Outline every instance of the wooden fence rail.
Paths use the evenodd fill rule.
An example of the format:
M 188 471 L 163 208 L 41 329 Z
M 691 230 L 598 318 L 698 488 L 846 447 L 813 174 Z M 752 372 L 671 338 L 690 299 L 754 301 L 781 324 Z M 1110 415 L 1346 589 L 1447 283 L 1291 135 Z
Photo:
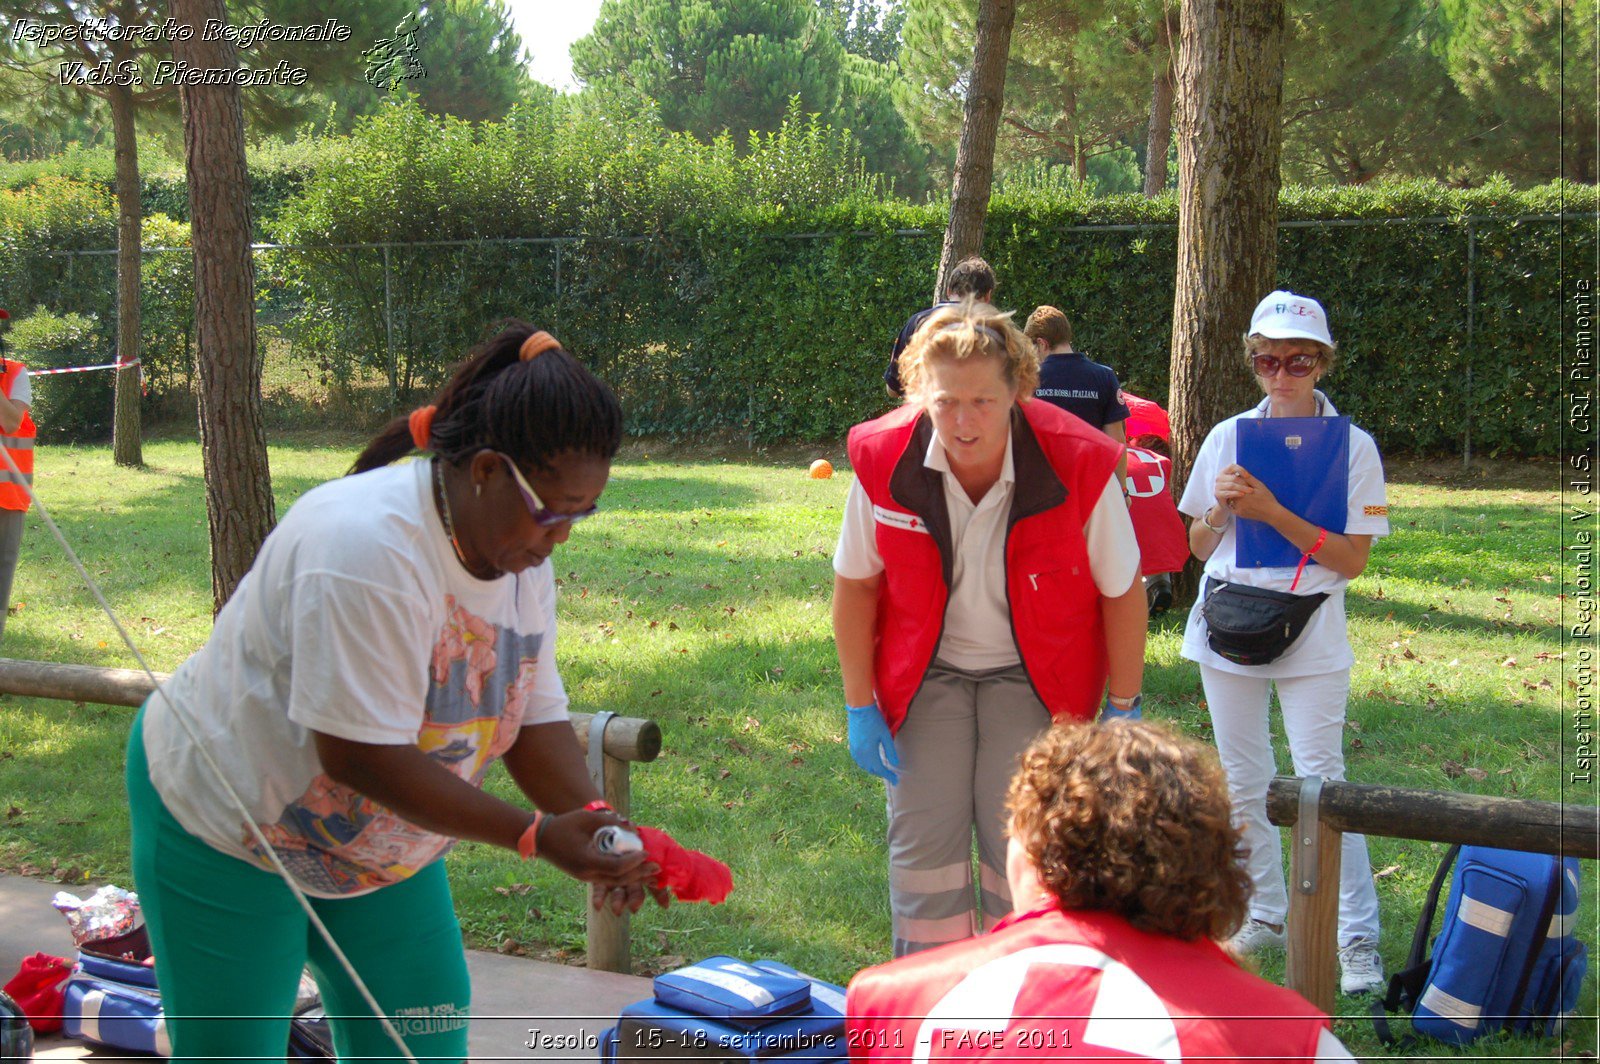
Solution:
M 1342 833 L 1350 832 L 1373 836 L 1487 846 L 1600 860 L 1600 809 L 1593 807 L 1293 777 L 1277 777 L 1268 788 L 1268 817 L 1272 823 L 1290 828 L 1291 871 L 1286 974 L 1286 984 L 1328 1013 L 1335 1004 L 1338 903 Z
M 169 674 L 155 673 L 155 682 L 143 671 L 0 658 L 0 694 L 123 706 L 139 706 Z M 623 717 L 613 714 L 572 712 L 571 717 L 576 736 L 588 760 L 592 777 L 613 807 L 626 816 L 630 803 L 629 764 L 653 761 L 660 753 L 663 735 L 653 720 Z M 588 910 L 587 964 L 590 968 L 627 973 L 630 961 L 629 916 Z

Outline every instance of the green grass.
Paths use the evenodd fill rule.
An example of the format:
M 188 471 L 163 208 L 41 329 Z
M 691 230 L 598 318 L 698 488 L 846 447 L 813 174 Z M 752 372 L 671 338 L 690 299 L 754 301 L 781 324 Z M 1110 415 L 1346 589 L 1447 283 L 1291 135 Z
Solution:
M 633 922 L 636 969 L 648 971 L 715 952 L 780 958 L 837 981 L 886 956 L 888 938 L 882 785 L 853 768 L 846 749 L 828 614 L 832 549 L 849 478 L 809 481 L 800 452 L 738 460 L 660 452 L 635 442 L 617 464 L 601 518 L 586 524 L 552 560 L 562 586 L 560 659 L 575 706 L 656 719 L 666 735 L 661 759 L 633 770 L 634 815 L 728 861 L 738 886 L 726 905 L 646 910 Z M 1356 656 L 1347 747 L 1352 780 L 1590 804 L 1593 793 L 1563 792 L 1558 519 L 1554 466 L 1460 481 L 1415 464 L 1391 476 L 1392 537 L 1381 541 L 1349 600 Z M 106 449 L 43 450 L 38 486 L 69 538 L 156 669 L 172 669 L 209 631 L 208 547 L 198 445 L 188 439 L 148 443 L 144 471 L 114 469 Z M 0 699 L 0 867 L 72 882 L 129 881 L 121 753 L 132 711 L 8 697 Z M 545 866 L 527 867 L 505 852 L 464 844 L 449 859 L 459 912 L 472 943 L 569 961 L 582 955 L 582 891 Z M 129 667 L 133 664 L 35 516 L 30 523 L 3 652 L 11 657 Z M 1383 954 L 1391 970 L 1403 959 L 1422 896 L 1442 846 L 1376 837 L 1370 841 L 1384 920 Z M 1209 731 L 1197 670 L 1178 656 L 1183 617 L 1167 615 L 1152 626 L 1146 712 L 1202 737 Z M 358 442 L 327 433 L 276 440 L 271 461 L 279 512 L 309 487 L 344 471 Z M 1475 1045 L 1468 1056 L 1549 1054 L 1552 1042 L 1510 1041 Z M 1378 1052 L 1367 1023 L 1341 1019 L 1337 1032 L 1360 1053 Z M 1571 1033 L 1577 1047 L 1595 1048 L 1591 1020 Z M 1581 914 L 1591 947 L 1597 912 L 1591 896 Z M 1281 959 L 1268 958 L 1263 973 L 1281 978 Z M 490 786 L 509 796 L 509 782 L 497 773 Z M 1341 1000 L 1341 1010 L 1360 1017 L 1361 1003 Z

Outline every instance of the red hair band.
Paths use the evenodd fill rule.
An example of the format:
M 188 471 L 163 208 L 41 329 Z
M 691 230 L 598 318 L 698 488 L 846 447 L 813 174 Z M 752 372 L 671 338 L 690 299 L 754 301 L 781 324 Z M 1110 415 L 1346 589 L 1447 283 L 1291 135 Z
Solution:
M 431 427 L 437 408 L 434 404 L 415 409 L 408 417 L 408 423 L 413 443 L 418 450 L 427 450 L 431 437 Z
M 541 330 L 533 333 L 524 340 L 519 349 L 519 361 L 528 361 L 548 350 L 561 347 L 559 342 L 547 332 Z

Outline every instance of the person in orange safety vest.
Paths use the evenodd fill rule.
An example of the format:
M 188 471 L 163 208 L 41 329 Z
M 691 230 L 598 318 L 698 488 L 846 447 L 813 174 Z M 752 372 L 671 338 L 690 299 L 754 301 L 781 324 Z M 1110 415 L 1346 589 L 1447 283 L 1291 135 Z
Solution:
M 27 368 L 20 362 L 5 356 L 3 346 L 0 346 L 0 444 L 11 458 L 11 463 L 0 462 L 0 637 L 3 635 L 26 516 L 31 500 L 25 485 L 31 485 L 33 478 L 33 458 L 36 430 L 30 414 L 31 384 Z M 10 316 L 0 310 L 0 321 Z
M 1017 908 L 988 934 L 859 972 L 847 990 L 846 1033 L 851 1061 L 946 1061 L 1076 1059 L 1176 1062 L 1188 1060 L 1353 1061 L 1323 1014 L 1298 995 L 1247 972 L 1218 946 L 1244 921 L 1250 884 L 1235 858 L 1241 835 L 1231 822 L 1227 786 L 1214 752 L 1157 724 L 1123 720 L 1054 726 L 1027 749 L 1009 791 L 1010 833 L 1006 872 Z

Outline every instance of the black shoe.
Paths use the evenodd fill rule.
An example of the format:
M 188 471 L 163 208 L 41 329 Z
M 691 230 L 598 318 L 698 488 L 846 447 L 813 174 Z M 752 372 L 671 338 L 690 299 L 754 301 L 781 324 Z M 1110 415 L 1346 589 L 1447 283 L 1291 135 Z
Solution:
M 1149 613 L 1153 615 L 1164 612 L 1170 608 L 1173 602 L 1173 592 L 1170 574 L 1161 573 L 1147 579 L 1147 600 Z

